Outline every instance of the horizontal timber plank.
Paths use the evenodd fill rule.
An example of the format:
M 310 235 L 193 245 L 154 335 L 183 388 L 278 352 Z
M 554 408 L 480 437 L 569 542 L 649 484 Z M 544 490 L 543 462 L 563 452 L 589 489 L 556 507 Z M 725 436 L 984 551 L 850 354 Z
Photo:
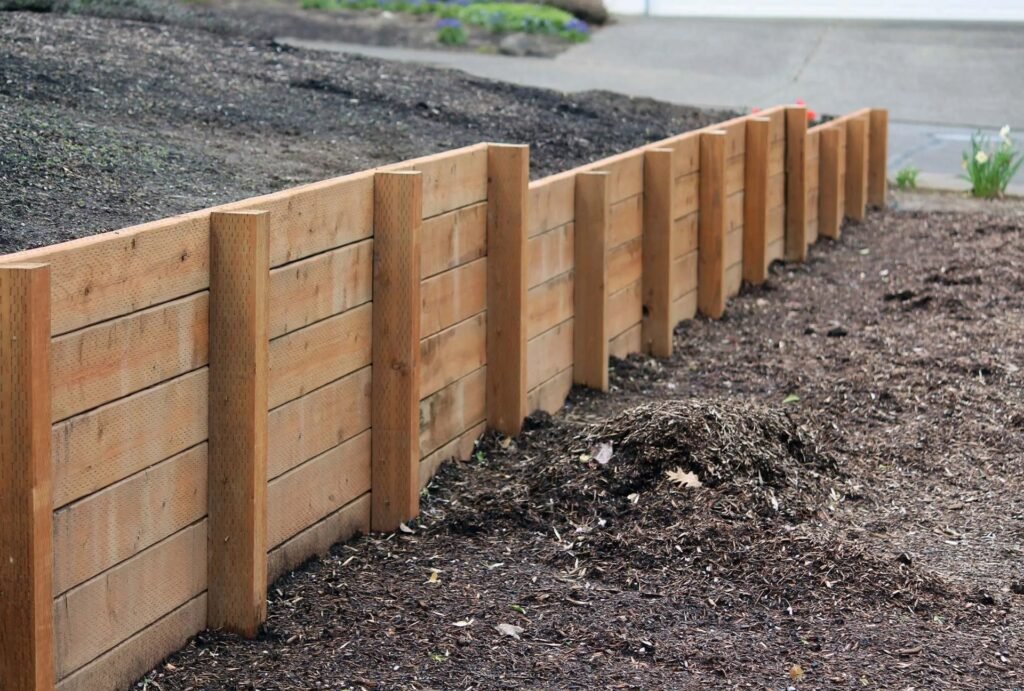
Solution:
M 685 255 L 697 250 L 699 213 L 691 213 L 691 214 L 675 219 L 673 223 L 673 246 L 675 253 L 675 258 Z
M 58 678 L 65 677 L 199 595 L 205 591 L 207 573 L 206 552 L 207 548 L 206 523 L 204 519 L 57 598 L 54 602 L 54 616 L 57 646 Z
M 643 319 L 643 294 L 641 281 L 637 281 L 608 296 L 608 304 L 607 337 L 611 339 L 632 327 Z
M 641 324 L 637 325 L 620 334 L 611 340 L 609 344 L 609 354 L 614 357 L 625 358 L 631 353 L 640 352 L 642 336 Z
M 785 196 L 785 172 L 771 176 L 768 181 L 767 196 L 767 205 L 770 210 L 785 205 L 786 201 Z
M 770 177 L 783 174 L 785 170 L 785 139 L 772 142 L 769 147 L 768 164 L 768 174 Z
M 486 234 L 487 208 L 486 202 L 481 202 L 427 219 L 423 223 L 421 229 L 421 259 L 420 266 L 421 278 L 426 278 L 468 263 L 485 256 L 487 251 Z
M 783 239 L 785 230 L 785 206 L 777 206 L 769 209 L 766 226 L 766 238 L 769 243 Z
M 643 223 L 643 195 L 636 195 L 625 199 L 611 205 L 609 212 L 609 224 L 606 245 L 611 250 L 641 235 Z
M 608 294 L 611 295 L 632 283 L 640 280 L 642 271 L 642 239 L 638 237 L 614 248 L 610 248 L 608 252 L 608 266 L 607 270 L 608 282 Z
M 531 339 L 573 316 L 574 304 L 574 284 L 572 272 L 567 272 L 529 290 L 528 295 L 527 313 L 528 317 L 527 330 L 527 338 Z
M 270 373 L 269 378 L 269 404 L 271 409 L 301 396 L 368 364 L 371 357 L 371 304 L 368 303 L 272 341 L 269 350 Z
M 365 493 L 268 552 L 268 582 L 272 583 L 282 576 L 298 568 L 313 556 L 325 556 L 334 544 L 348 540 L 356 535 L 370 533 L 370 493 Z
M 725 211 L 726 231 L 734 231 L 742 228 L 744 220 L 744 193 L 742 190 L 733 194 L 726 199 Z
M 364 240 L 271 270 L 269 289 L 269 310 L 268 333 L 271 338 L 278 337 L 358 306 L 372 299 L 372 240 Z
M 156 666 L 168 655 L 184 647 L 190 638 L 205 628 L 207 620 L 207 595 L 203 593 L 179 607 L 91 662 L 57 684 L 57 691 L 95 691 L 99 689 L 131 689 L 136 681 Z
M 725 270 L 724 283 L 726 295 L 730 297 L 737 295 L 740 291 L 742 284 L 742 264 L 735 264 L 731 266 L 727 266 Z
M 52 434 L 54 507 L 58 508 L 99 490 L 204 441 L 207 437 L 208 369 L 203 368 L 55 425 Z
M 528 378 L 527 387 L 531 390 L 564 369 L 573 367 L 573 320 L 569 319 L 541 334 L 528 342 Z
M 425 338 L 464 320 L 485 310 L 487 301 L 487 258 L 482 258 L 451 270 L 434 276 L 423 281 L 420 288 L 420 309 L 421 337 Z
M 699 192 L 700 176 L 698 172 L 685 175 L 675 179 L 673 186 L 673 195 L 674 199 L 673 210 L 677 219 L 698 212 L 700 199 Z
M 673 265 L 673 281 L 672 298 L 674 302 L 684 295 L 697 290 L 698 280 L 698 253 L 695 249 L 689 253 L 676 258 Z
M 558 175 L 531 182 L 528 189 L 528 236 L 532 237 L 546 231 L 573 222 L 575 213 L 575 176 Z
M 370 491 L 370 432 L 365 431 L 269 482 L 267 492 L 268 545 L 273 548 L 321 520 L 358 497 Z
M 369 428 L 372 381 L 372 367 L 367 366 L 271 411 L 268 417 L 268 478 L 272 479 L 316 456 L 344 442 Z
M 676 179 L 684 175 L 698 173 L 700 164 L 699 149 L 699 133 L 695 132 L 676 139 L 667 147 L 673 149 L 673 178 Z
M 420 346 L 420 399 L 426 398 L 448 385 L 486 364 L 487 356 L 487 333 L 485 313 L 481 313 L 422 340 Z
M 694 318 L 697 313 L 697 292 L 694 290 L 684 294 L 673 301 L 672 308 L 673 319 L 678 324 L 679 322 Z
M 531 411 L 542 410 L 552 414 L 561 409 L 573 385 L 573 368 L 569 367 L 530 391 L 528 395 L 528 407 Z
M 728 230 L 726 236 L 725 242 L 724 263 L 728 267 L 742 262 L 742 253 L 743 249 L 742 240 L 742 225 L 738 228 Z
M 528 244 L 528 288 L 533 288 L 550 279 L 573 269 L 574 263 L 574 223 L 569 223 L 544 232 L 529 239 Z
M 441 214 L 487 200 L 487 144 L 480 144 L 389 166 L 385 170 L 396 171 L 418 171 L 422 174 L 423 218 L 427 219 Z
M 781 239 L 771 241 L 768 245 L 766 252 L 766 266 L 770 265 L 773 261 L 784 259 L 784 253 L 785 249 L 784 244 L 784 238 L 779 238 Z
M 613 206 L 617 203 L 629 197 L 643 194 L 643 166 L 644 156 L 642 148 L 634 150 L 604 161 L 600 161 L 588 167 L 589 170 L 607 172 L 609 176 L 609 204 Z
M 420 488 L 426 487 L 437 471 L 444 462 L 451 460 L 463 461 L 471 459 L 477 440 L 486 432 L 486 423 L 481 422 L 422 459 L 420 463 Z
M 420 405 L 420 450 L 421 458 L 429 455 L 434 451 L 486 419 L 486 366 L 455 382 L 422 401 Z
M 208 326 L 209 294 L 205 292 L 99 324 L 55 338 L 51 345 L 52 415 L 55 422 L 110 402 L 203 366 L 208 362 Z
M 204 517 L 207 509 L 207 445 L 203 443 L 54 513 L 54 597 L 129 558 Z
M 732 195 L 743 190 L 745 182 L 745 160 L 743 154 L 741 154 L 727 159 L 725 177 L 725 191 L 726 195 Z

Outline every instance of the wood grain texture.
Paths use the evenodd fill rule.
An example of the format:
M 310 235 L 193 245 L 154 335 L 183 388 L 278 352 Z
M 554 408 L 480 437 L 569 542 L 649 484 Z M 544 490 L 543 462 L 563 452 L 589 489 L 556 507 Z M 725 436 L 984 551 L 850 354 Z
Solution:
M 528 389 L 532 390 L 556 374 L 572 366 L 573 358 L 573 320 L 569 319 L 530 340 L 528 346 L 528 368 L 529 372 Z
M 59 678 L 64 678 L 206 591 L 207 524 L 205 520 L 187 528 L 51 601 L 53 607 L 57 647 L 57 669 Z
M 724 181 L 726 133 L 719 131 L 704 131 L 701 137 L 700 202 L 698 258 L 698 307 L 701 313 L 713 319 L 718 319 L 724 314 L 726 297 L 725 292 L 725 237 L 726 227 Z
M 527 336 L 532 339 L 560 323 L 573 316 L 575 287 L 574 270 L 555 277 L 528 291 Z
M 372 295 L 372 240 L 365 240 L 274 269 L 270 274 L 269 303 L 270 313 L 268 331 L 271 338 L 286 334 L 369 301 Z
M 420 295 L 420 234 L 423 214 L 423 177 L 418 173 L 379 173 L 376 179 L 374 229 L 374 318 L 372 324 L 373 385 L 371 422 L 372 440 L 372 491 L 371 526 L 373 530 L 390 532 L 419 513 L 418 469 L 419 455 L 416 443 L 419 431 L 421 310 Z
M 748 118 L 746 132 L 746 156 L 744 186 L 743 233 L 743 280 L 754 285 L 761 285 L 766 279 L 766 261 L 768 206 L 769 156 L 771 119 L 763 118 Z
M 868 129 L 868 122 L 865 116 L 849 119 L 846 124 L 847 132 L 845 206 L 845 212 L 847 216 L 856 221 L 862 221 L 866 214 L 868 179 Z
M 378 320 L 371 317 L 376 308 L 371 302 L 271 341 L 269 351 L 270 372 L 269 383 L 269 405 L 271 409 L 298 398 L 369 364 L 372 356 L 371 330 Z
M 643 263 L 642 259 L 643 249 L 642 238 L 638 237 L 616 247 L 608 249 L 607 274 L 608 294 L 614 293 L 631 284 L 641 280 L 643 269 Z M 637 322 L 641 321 L 638 314 Z
M 568 223 L 530 238 L 528 246 L 529 260 L 528 265 L 529 277 L 528 284 L 531 289 L 558 275 L 562 274 L 573 269 L 574 263 L 574 223 Z
M 673 232 L 675 235 L 673 242 L 674 258 L 696 251 L 698 246 L 698 236 L 699 216 L 696 212 L 676 219 L 673 223 Z
M 573 385 L 573 368 L 569 367 L 532 389 L 529 395 L 529 406 L 531 411 L 542 410 L 553 414 L 562 408 Z
M 54 562 L 53 597 L 58 595 L 129 558 L 207 515 L 207 445 L 203 443 L 54 513 Z
M 576 175 L 575 205 L 574 336 L 574 383 L 603 391 L 608 389 L 608 367 L 607 308 L 609 289 L 609 260 L 607 248 L 609 213 L 610 180 L 608 173 L 589 172 Z
M 421 232 L 421 277 L 425 279 L 486 256 L 487 202 L 481 202 L 424 220 Z
M 684 175 L 675 179 L 673 194 L 674 203 L 673 208 L 677 219 L 697 212 L 700 205 L 700 171 Z
M 205 628 L 207 619 L 206 594 L 204 593 L 171 612 L 59 682 L 56 691 L 96 691 L 100 689 L 130 689 L 138 679 L 152 669 L 171 653 L 184 647 L 190 638 Z
M 528 249 L 528 220 L 529 148 L 525 146 L 491 144 L 488 148 L 488 233 L 487 358 L 488 366 L 487 400 L 488 422 L 491 428 L 508 435 L 518 435 L 526 412 L 527 379 Z
M 610 250 L 640 236 L 643 230 L 644 212 L 644 195 L 640 194 L 621 200 L 610 207 L 609 214 L 609 232 L 607 244 Z
M 59 421 L 118 399 L 203 366 L 208 362 L 209 297 L 207 291 L 54 338 L 51 345 L 52 408 L 53 422 Z
M 607 336 L 611 339 L 639 323 L 642 325 L 643 301 L 643 289 L 641 281 L 637 281 L 608 296 Z
M 268 525 L 268 548 L 272 549 L 312 526 L 358 497 L 370 491 L 371 485 L 371 431 L 365 431 L 297 467 L 270 482 L 267 489 Z
M 574 194 L 575 188 L 575 181 L 573 176 L 557 175 L 530 182 L 528 190 L 528 234 L 531 238 L 546 231 L 572 222 L 574 218 L 575 206 Z
M 841 231 L 841 223 L 843 211 L 841 207 L 839 146 L 841 131 L 836 127 L 831 127 L 821 131 L 819 135 L 818 212 L 819 230 L 821 235 L 834 239 L 839 239 Z
M 787 261 L 805 261 L 807 254 L 806 230 L 807 220 L 806 154 L 807 126 L 806 107 L 791 107 L 786 109 L 786 195 L 785 200 L 786 212 L 785 249 Z
M 259 211 L 211 214 L 209 414 L 208 507 L 208 625 L 249 638 L 255 637 L 266 618 L 267 489 L 270 247 L 270 213 Z
M 272 411 L 268 417 L 268 478 L 272 479 L 369 428 L 371 417 L 372 367 L 367 366 Z
M 0 267 L 0 680 L 5 689 L 43 691 L 54 686 L 54 625 L 52 617 L 53 541 L 50 430 L 50 331 L 51 272 L 47 265 L 19 264 Z
M 476 441 L 486 432 L 486 423 L 481 422 L 466 431 L 448 443 L 423 458 L 420 463 L 420 483 L 421 489 L 427 486 L 434 475 L 443 463 L 450 460 L 461 461 L 469 460 L 476 446 Z
M 54 425 L 52 429 L 53 487 L 54 508 L 59 508 L 108 486 L 200 443 L 208 438 L 208 368 L 204 367 L 164 383 Z
M 486 420 L 486 371 L 489 367 L 482 367 L 420 402 L 420 423 L 419 440 L 421 457 L 427 456 L 468 430 Z
M 440 153 L 387 167 L 389 171 L 411 171 L 420 172 L 422 176 L 423 219 L 426 219 L 488 199 L 488 144 L 479 144 L 459 149 Z
M 289 572 L 298 568 L 313 556 L 323 556 L 328 553 L 332 545 L 350 539 L 356 535 L 370 533 L 371 494 L 366 493 L 298 533 L 273 549 L 268 555 L 268 580 L 272 583 Z
M 609 341 L 609 354 L 619 358 L 625 358 L 631 353 L 640 352 L 641 345 L 641 325 L 637 324 Z
M 487 258 L 482 258 L 422 281 L 420 290 L 421 306 L 421 337 L 426 338 L 485 310 L 487 306 Z
M 869 139 L 867 203 L 875 207 L 882 207 L 886 206 L 887 192 L 888 129 L 888 109 L 871 109 L 869 116 Z
M 451 327 L 422 340 L 420 360 L 421 366 L 420 398 L 425 398 L 487 363 L 487 342 L 486 313 L 482 312 Z
M 673 152 L 673 179 L 689 174 L 699 172 L 700 154 L 700 132 L 692 132 L 674 139 L 667 147 L 658 144 L 656 148 L 671 148 Z
M 670 357 L 673 349 L 673 337 L 674 325 L 671 310 L 671 297 L 673 282 L 673 261 L 675 257 L 673 222 L 675 218 L 673 199 L 674 184 L 673 173 L 674 149 L 648 149 L 645 154 L 643 207 L 642 288 L 642 342 L 644 351 L 657 357 Z

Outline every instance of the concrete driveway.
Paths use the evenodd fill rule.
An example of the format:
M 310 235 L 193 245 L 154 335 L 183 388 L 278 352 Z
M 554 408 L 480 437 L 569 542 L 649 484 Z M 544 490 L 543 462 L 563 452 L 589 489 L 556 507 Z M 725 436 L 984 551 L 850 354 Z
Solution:
M 888 107 L 893 124 L 890 168 L 913 164 L 924 172 L 923 181 L 942 187 L 959 187 L 960 154 L 971 131 L 978 127 L 993 132 L 1005 123 L 1024 134 L 1024 24 L 761 19 L 652 18 L 628 17 L 552 60 L 280 39 L 295 46 L 356 53 L 455 68 L 480 76 L 570 92 L 603 89 L 686 104 L 743 108 L 803 100 L 820 112 L 840 113 L 866 106 Z

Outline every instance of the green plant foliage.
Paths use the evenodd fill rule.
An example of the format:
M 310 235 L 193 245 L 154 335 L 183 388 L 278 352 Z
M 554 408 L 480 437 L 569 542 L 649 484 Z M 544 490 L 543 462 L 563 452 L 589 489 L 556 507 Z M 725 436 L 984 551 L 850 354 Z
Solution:
M 442 18 L 437 22 L 438 34 L 438 40 L 442 43 L 448 45 L 460 45 L 465 43 L 467 39 L 466 33 L 461 21 L 454 18 Z
M 971 151 L 963 153 L 963 165 L 965 173 L 962 177 L 972 184 L 971 194 L 976 197 L 990 199 L 1002 196 L 1024 161 L 1024 154 L 1018 151 L 1010 136 L 1009 126 L 1004 126 L 999 134 L 999 141 L 994 144 L 990 138 L 978 132 L 971 137 Z
M 902 190 L 917 188 L 917 178 L 920 171 L 916 168 L 912 166 L 907 166 L 898 171 L 895 179 L 897 187 Z

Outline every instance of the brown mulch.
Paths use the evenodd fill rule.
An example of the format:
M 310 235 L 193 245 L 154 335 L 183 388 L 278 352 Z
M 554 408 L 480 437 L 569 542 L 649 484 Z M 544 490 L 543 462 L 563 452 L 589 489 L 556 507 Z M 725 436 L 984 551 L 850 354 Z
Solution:
M 1024 221 L 1023 217 L 892 211 L 846 229 L 842 241 L 818 243 L 806 265 L 776 265 L 768 284 L 733 300 L 723 321 L 688 321 L 677 329 L 677 354 L 667 362 L 636 356 L 614 363 L 610 395 L 578 391 L 558 416 L 535 415 L 517 440 L 487 437 L 472 460 L 445 465 L 424 500 L 422 519 L 407 533 L 359 538 L 274 585 L 265 636 L 251 642 L 206 632 L 146 679 L 161 689 L 460 688 L 1021 688 L 1024 653 L 1024 481 Z

